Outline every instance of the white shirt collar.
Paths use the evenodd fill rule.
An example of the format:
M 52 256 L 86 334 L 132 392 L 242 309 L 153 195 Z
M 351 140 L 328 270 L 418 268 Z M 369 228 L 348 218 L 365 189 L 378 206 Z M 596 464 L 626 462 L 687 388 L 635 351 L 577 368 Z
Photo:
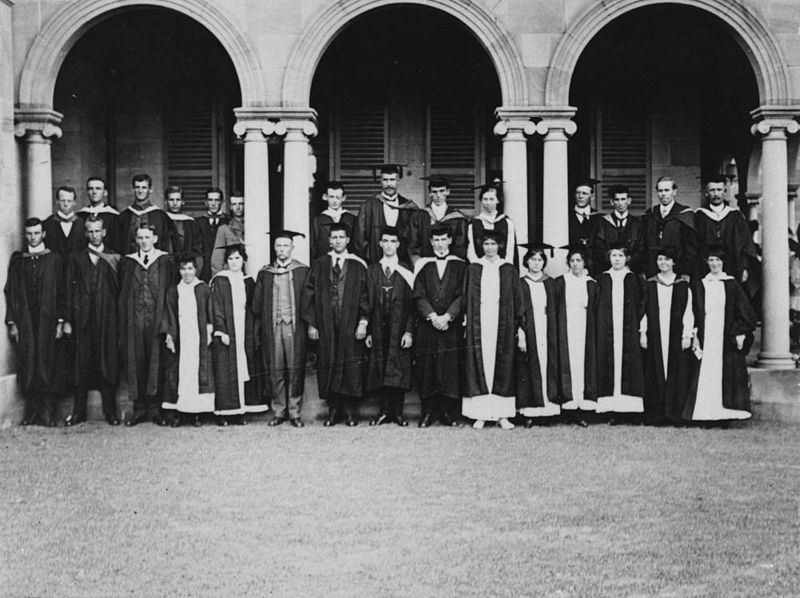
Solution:
M 660 210 L 662 214 L 667 214 L 672 208 L 675 202 L 674 200 L 667 204 L 668 205 L 659 204 Z
M 577 213 L 587 216 L 591 215 L 591 206 L 587 206 L 582 208 L 577 206 L 574 206 L 574 211 Z
M 30 247 L 32 246 L 28 245 L 28 253 L 31 254 L 40 254 L 46 251 L 46 247 L 44 243 L 40 243 L 39 245 L 35 247 Z
M 383 256 L 379 262 L 383 268 L 389 267 L 393 272 L 399 264 L 399 260 L 397 255 L 394 256 L 390 257 Z

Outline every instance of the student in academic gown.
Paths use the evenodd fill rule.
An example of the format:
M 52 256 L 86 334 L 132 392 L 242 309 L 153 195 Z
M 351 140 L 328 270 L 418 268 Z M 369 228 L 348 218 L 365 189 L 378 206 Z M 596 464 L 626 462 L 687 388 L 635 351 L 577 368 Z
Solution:
M 598 215 L 595 219 L 588 246 L 591 252 L 591 272 L 594 277 L 599 277 L 601 273 L 611 268 L 607 255 L 608 250 L 613 244 L 623 243 L 629 251 L 628 267 L 635 273 L 641 273 L 642 261 L 641 255 L 642 245 L 642 224 L 640 219 L 630 213 L 629 208 L 632 200 L 627 186 L 621 185 L 616 185 L 608 189 L 613 209 L 610 213 Z
M 463 284 L 466 267 L 464 260 L 448 253 L 452 240 L 450 229 L 446 227 L 439 227 L 431 231 L 431 242 L 435 257 L 419 259 L 416 265 L 413 296 L 414 305 L 419 318 L 415 343 L 415 376 L 419 389 L 422 411 L 419 427 L 426 428 L 430 425 L 435 414 L 439 413 L 441 424 L 451 426 L 460 426 L 461 396 L 459 374 L 461 370 L 461 347 L 463 339 Z
M 303 296 L 303 316 L 308 326 L 308 338 L 317 342 L 317 378 L 320 397 L 328 402 L 329 413 L 324 426 L 334 426 L 343 412 L 347 426 L 357 426 L 356 407 L 364 392 L 365 339 L 367 334 L 370 309 L 367 281 L 367 266 L 363 260 L 347 251 L 349 241 L 345 226 L 341 223 L 331 225 L 330 238 L 331 252 L 318 259 L 309 271 Z
M 467 259 L 470 263 L 474 263 L 484 255 L 482 242 L 485 231 L 495 231 L 500 235 L 501 245 L 499 255 L 504 261 L 513 265 L 518 263 L 516 238 L 514 224 L 502 211 L 502 199 L 498 187 L 494 183 L 483 185 L 480 189 L 480 210 L 476 217 L 470 220 L 467 233 Z
M 62 186 L 56 191 L 57 201 L 57 212 L 46 219 L 43 224 L 43 228 L 45 235 L 45 246 L 52 251 L 59 254 L 65 258 L 71 253 L 85 248 L 87 243 L 82 219 L 75 211 L 76 192 L 74 188 Z
M 628 268 L 629 252 L 626 243 L 616 243 L 609 248 L 607 258 L 611 267 L 600 275 L 598 282 L 598 299 L 596 315 L 597 362 L 597 413 L 628 414 L 643 414 L 644 379 L 640 341 L 640 323 L 643 313 L 641 279 Z M 609 423 L 616 423 L 616 419 L 612 417 Z
M 357 224 L 356 215 L 342 207 L 346 197 L 344 185 L 338 181 L 328 181 L 326 185 L 326 190 L 322 197 L 328 206 L 321 213 L 312 218 L 310 229 L 311 240 L 310 244 L 311 258 L 312 263 L 324 255 L 330 252 L 331 248 L 329 242 L 331 224 L 344 224 L 350 243 L 347 250 L 351 253 L 355 252 L 354 237 Z
M 117 219 L 117 230 L 115 236 L 121 253 L 136 252 L 138 246 L 136 238 L 138 229 L 142 226 L 148 226 L 152 228 L 157 239 L 156 249 L 169 253 L 173 252 L 171 244 L 174 233 L 172 222 L 165 211 L 149 202 L 152 189 L 152 178 L 146 174 L 137 174 L 132 177 L 134 201 L 129 207 L 122 211 Z
M 750 395 L 745 357 L 752 345 L 756 316 L 744 291 L 738 282 L 722 270 L 726 255 L 723 247 L 706 248 L 708 253 L 706 260 L 709 272 L 703 279 L 695 282 L 693 290 L 693 305 L 697 331 L 693 341 L 693 353 L 699 364 L 693 377 L 683 415 L 686 420 L 709 423 L 750 418 Z
M 557 401 L 558 391 L 558 355 L 555 294 L 555 281 L 543 272 L 548 260 L 545 247 L 527 244 L 529 248 L 523 260 L 528 272 L 521 278 L 521 285 L 524 335 L 520 335 L 516 366 L 516 406 L 527 428 L 533 427 L 535 421 L 546 421 L 562 412 Z
M 177 186 L 170 186 L 165 189 L 166 212 L 172 223 L 173 235 L 171 242 L 171 252 L 175 255 L 190 253 L 196 256 L 198 270 L 203 267 L 202 244 L 202 239 L 198 223 L 193 217 L 183 212 L 184 205 L 183 192 L 182 188 Z
M 599 181 L 592 179 L 583 179 L 575 186 L 574 202 L 568 218 L 569 245 L 582 245 L 588 248 L 595 228 L 601 215 L 593 209 L 593 203 L 595 196 L 595 186 Z M 587 255 L 587 260 L 592 257 L 591 255 Z M 590 263 L 587 261 L 587 269 Z
M 690 348 L 694 330 L 694 313 L 692 307 L 692 294 L 689 281 L 674 274 L 675 250 L 667 247 L 659 250 L 657 261 L 659 273 L 646 281 L 644 289 L 644 315 L 640 326 L 641 334 L 640 345 L 645 350 L 644 365 L 646 381 L 644 399 L 644 423 L 651 425 L 674 424 L 680 422 L 687 396 L 692 364 Z
M 467 230 L 469 219 L 458 209 L 447 204 L 447 200 L 450 194 L 450 184 L 447 178 L 440 176 L 430 176 L 428 180 L 428 191 L 431 202 L 424 208 L 415 213 L 411 221 L 409 249 L 412 266 L 422 257 L 432 257 L 434 253 L 430 240 L 430 231 L 441 226 L 446 226 L 450 230 L 453 240 L 450 250 L 451 254 L 466 260 L 467 248 Z
M 117 228 L 118 211 L 107 203 L 108 198 L 105 179 L 97 176 L 90 176 L 86 182 L 88 205 L 78 211 L 78 215 L 86 220 L 91 216 L 95 216 L 103 221 L 106 234 L 103 243 L 107 251 L 118 254 L 120 253 L 119 243 L 116 238 Z
M 486 421 L 497 422 L 503 430 L 513 429 L 514 425 L 509 421 L 516 413 L 515 351 L 524 334 L 521 329 L 523 323 L 522 298 L 518 268 L 500 258 L 499 254 L 502 238 L 499 232 L 485 230 L 482 237 L 483 256 L 467 267 L 464 286 L 464 296 L 466 323 L 466 336 L 464 354 L 464 376 L 462 410 L 464 416 L 475 421 L 473 427 L 477 429 L 483 428 Z
M 214 383 L 211 345 L 212 341 L 213 323 L 211 308 L 211 293 L 209 287 L 197 277 L 198 269 L 198 256 L 193 253 L 185 253 L 177 256 L 181 280 L 175 285 L 170 286 L 167 292 L 165 310 L 161 331 L 165 335 L 166 361 L 162 408 L 176 412 L 170 425 L 177 427 L 189 421 L 196 427 L 202 426 L 201 415 L 214 412 Z
M 369 425 L 381 425 L 388 422 L 394 422 L 403 427 L 409 425 L 403 417 L 405 393 L 411 388 L 412 348 L 416 324 L 416 316 L 412 302 L 414 275 L 407 265 L 400 262 L 397 256 L 399 244 L 399 233 L 394 227 L 385 227 L 382 232 L 380 244 L 384 255 L 379 262 L 368 267 L 368 284 L 371 309 L 366 345 L 369 351 L 366 386 L 366 391 L 379 395 L 380 409 L 378 416 Z
M 224 195 L 221 189 L 215 187 L 207 189 L 205 203 L 208 212 L 196 219 L 201 239 L 202 249 L 202 266 L 199 275 L 200 279 L 207 283 L 210 281 L 212 274 L 211 259 L 216 243 L 217 232 L 220 227 L 229 223 L 229 216 L 222 211 Z
M 588 426 L 583 414 L 597 411 L 596 311 L 598 292 L 597 283 L 587 272 L 586 250 L 581 244 L 568 249 L 567 258 L 569 271 L 554 280 L 559 360 L 559 401 L 563 415 L 583 428 Z
M 212 342 L 215 386 L 215 412 L 220 426 L 245 424 L 244 414 L 264 412 L 268 410 L 265 399 L 259 395 L 254 375 L 256 362 L 253 317 L 251 307 L 255 283 L 252 278 L 243 272 L 247 256 L 244 246 L 239 243 L 224 248 L 224 257 L 227 267 L 213 276 L 211 283 L 211 295 L 214 329 Z

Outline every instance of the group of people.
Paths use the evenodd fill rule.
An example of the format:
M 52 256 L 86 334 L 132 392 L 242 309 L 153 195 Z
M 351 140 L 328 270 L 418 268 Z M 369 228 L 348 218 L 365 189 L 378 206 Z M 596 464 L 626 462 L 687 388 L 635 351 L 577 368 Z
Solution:
M 608 413 L 612 423 L 633 414 L 651 424 L 740 420 L 750 416 L 744 357 L 752 340 L 755 316 L 740 283 L 747 275 L 747 249 L 728 242 L 734 208 L 717 205 L 715 181 L 705 186 L 710 205 L 695 212 L 674 202 L 674 181 L 658 180 L 660 203 L 640 221 L 626 212 L 631 201 L 626 188 L 613 189 L 614 214 L 602 216 L 588 212 L 578 199 L 586 190 L 578 187 L 565 275 L 551 278 L 544 271 L 554 249 L 516 242 L 513 223 L 502 213 L 502 194 L 496 183 L 481 187 L 479 213 L 470 216 L 447 204 L 450 183 L 436 176 L 427 181 L 431 202 L 423 209 L 397 193 L 398 170 L 388 166 L 381 171 L 381 192 L 361 205 L 357 215 L 344 209 L 345 187 L 338 181 L 327 182 L 323 198 L 328 207 L 311 221 L 311 267 L 292 258 L 296 231 L 272 231 L 273 260 L 253 276 L 246 274 L 247 253 L 244 236 L 244 197 L 231 196 L 231 218 L 222 213 L 223 192 L 211 188 L 206 195 L 207 214 L 197 219 L 184 215 L 181 189 L 169 186 L 165 194 L 167 212 L 148 203 L 152 182 L 146 174 L 133 177 L 134 204 L 119 214 L 105 203 L 105 182 L 94 176 L 86 183 L 90 206 L 75 214 L 75 190 L 59 188 L 56 216 L 25 221 L 26 249 L 12 255 L 6 288 L 8 330 L 18 349 L 18 379 L 26 400 L 23 424 L 55 425 L 54 407 L 69 386 L 76 391 L 68 426 L 85 421 L 87 391 L 100 390 L 107 423 L 118 425 L 114 392 L 123 372 L 135 410 L 125 422 L 129 427 L 150 419 L 161 425 L 201 424 L 212 413 L 219 425 L 244 424 L 246 414 L 273 411 L 269 424 L 301 427 L 307 353 L 314 352 L 319 395 L 330 407 L 324 425 L 358 425 L 358 403 L 368 394 L 379 396 L 380 412 L 370 423 L 409 425 L 403 414 L 404 397 L 415 381 L 421 400 L 420 426 L 460 426 L 467 417 L 477 429 L 492 421 L 509 430 L 518 415 L 527 427 L 562 415 L 584 427 L 589 412 Z M 518 247 L 528 250 L 520 264 Z

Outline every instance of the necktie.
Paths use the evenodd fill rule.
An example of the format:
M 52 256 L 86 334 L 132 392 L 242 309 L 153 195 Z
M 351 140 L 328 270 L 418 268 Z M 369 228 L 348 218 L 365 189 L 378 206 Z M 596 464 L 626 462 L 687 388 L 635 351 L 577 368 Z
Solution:
M 391 270 L 387 265 L 384 270 L 384 271 L 386 278 L 390 278 L 391 276 Z
M 147 265 L 149 261 L 149 255 L 146 254 L 144 257 L 143 261 L 144 265 Z
M 341 272 L 340 259 L 336 257 L 334 264 L 333 270 L 334 274 L 338 277 L 339 276 Z

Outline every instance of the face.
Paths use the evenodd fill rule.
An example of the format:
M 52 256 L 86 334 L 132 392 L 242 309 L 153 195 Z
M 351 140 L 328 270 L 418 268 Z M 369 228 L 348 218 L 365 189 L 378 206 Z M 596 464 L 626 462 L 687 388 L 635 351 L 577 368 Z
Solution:
M 623 214 L 627 212 L 631 203 L 631 199 L 627 193 L 618 193 L 620 194 L 615 194 L 612 200 L 612 204 L 615 211 L 621 214 Z
M 41 224 L 31 227 L 25 227 L 24 235 L 27 243 L 30 247 L 38 247 L 43 242 L 45 235 Z
M 576 188 L 575 193 L 575 205 L 580 208 L 585 208 L 589 206 L 591 202 L 593 196 L 593 192 L 590 186 L 582 185 Z
M 585 263 L 584 259 L 581 254 L 577 253 L 571 255 L 569 259 L 569 265 L 570 269 L 573 274 L 581 274 L 585 267 Z
M 667 180 L 658 183 L 656 188 L 659 201 L 662 205 L 669 205 L 674 199 L 677 193 L 677 189 L 674 188 L 674 182 Z
M 498 243 L 493 239 L 485 239 L 482 246 L 486 257 L 492 258 L 498 256 L 499 247 Z
M 293 248 L 293 240 L 283 237 L 275 240 L 274 247 L 276 258 L 281 261 L 286 261 L 290 259 Z
M 228 269 L 232 272 L 237 273 L 243 271 L 244 261 L 243 256 L 237 251 L 235 251 L 228 256 L 227 261 Z
M 167 201 L 167 208 L 169 212 L 174 213 L 180 213 L 183 207 L 183 203 L 182 194 L 179 192 L 173 192 L 168 194 Z
M 335 230 L 330 233 L 329 241 L 331 247 L 335 253 L 343 253 L 346 249 L 349 242 L 349 238 L 345 231 L 339 230 Z
M 58 192 L 56 203 L 58 207 L 58 210 L 66 214 L 71 214 L 74 208 L 75 200 L 75 195 L 67 191 L 62 190 Z
M 396 173 L 381 173 L 381 187 L 383 192 L 390 196 L 394 196 L 397 192 L 398 176 Z
M 723 267 L 723 261 L 719 257 L 715 256 L 709 256 L 706 261 L 710 271 L 713 274 L 721 274 Z
M 528 270 L 532 273 L 540 273 L 543 271 L 545 264 L 545 260 L 541 255 L 537 253 L 532 255 L 529 259 L 527 264 Z
M 498 207 L 499 201 L 496 190 L 492 189 L 485 192 L 481 197 L 481 205 L 483 210 L 491 213 L 496 212 Z
M 102 222 L 87 222 L 85 228 L 85 232 L 88 243 L 94 247 L 98 247 L 103 244 L 106 235 L 106 231 Z
M 445 186 L 438 186 L 436 187 L 431 187 L 429 190 L 429 195 L 432 203 L 438 206 L 444 204 L 449 196 L 450 192 L 449 188 Z
M 205 203 L 209 213 L 213 214 L 217 214 L 220 212 L 222 205 L 222 201 L 221 194 L 217 192 L 212 192 L 207 195 Z
M 147 181 L 136 181 L 133 185 L 133 189 L 134 195 L 136 202 L 141 203 L 147 201 L 150 195 L 151 191 L 150 183 Z
M 179 270 L 181 278 L 184 283 L 191 283 L 196 277 L 196 267 L 194 263 L 190 262 L 185 263 L 181 264 Z
M 149 229 L 141 228 L 137 230 L 136 237 L 136 242 L 139 249 L 144 252 L 148 252 L 153 249 L 157 240 L 157 235 Z
M 609 252 L 609 261 L 611 265 L 612 269 L 617 270 L 624 268 L 627 262 L 627 258 L 625 254 L 622 250 L 615 249 Z
M 436 254 L 442 255 L 448 253 L 450 246 L 452 242 L 452 238 L 446 234 L 441 235 L 433 235 L 431 239 L 431 244 L 433 249 Z
M 230 197 L 230 208 L 232 215 L 240 218 L 244 216 L 244 197 Z
M 725 185 L 722 183 L 711 182 L 706 185 L 705 194 L 707 201 L 708 199 L 709 204 L 717 206 L 723 204 L 724 201 Z
M 87 184 L 87 196 L 91 205 L 98 205 L 104 202 L 106 195 L 106 191 L 104 183 L 99 180 L 90 180 Z
M 399 245 L 399 238 L 395 235 L 383 234 L 379 243 L 385 257 L 393 257 L 397 254 L 397 250 Z
M 674 264 L 674 260 L 666 256 L 662 255 L 658 255 L 656 263 L 658 268 L 661 273 L 668 274 L 673 272 Z
M 336 210 L 340 209 L 343 203 L 345 198 L 344 191 L 341 189 L 337 189 L 329 188 L 323 196 L 324 200 L 328 203 L 329 208 Z

